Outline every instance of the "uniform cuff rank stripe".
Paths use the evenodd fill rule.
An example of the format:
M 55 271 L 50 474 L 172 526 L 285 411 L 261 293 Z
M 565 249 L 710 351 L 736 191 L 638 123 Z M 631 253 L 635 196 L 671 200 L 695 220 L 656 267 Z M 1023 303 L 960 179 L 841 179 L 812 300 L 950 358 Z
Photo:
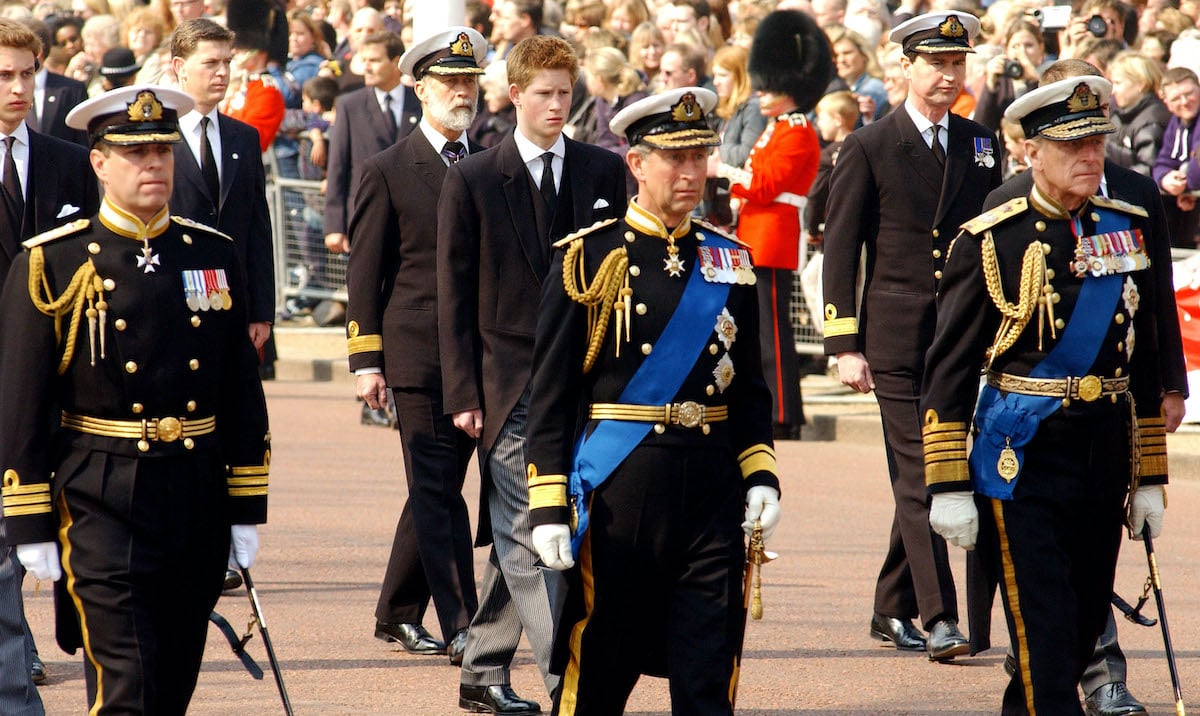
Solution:
M 567 488 L 568 480 L 566 476 L 553 474 L 539 475 L 535 466 L 531 464 L 527 469 L 527 481 L 529 492 L 529 504 L 530 510 L 549 508 L 565 508 L 567 504 Z
M 370 334 L 350 338 L 347 340 L 348 354 L 353 355 L 369 352 L 379 352 L 383 350 L 383 342 L 381 334 Z
M 3 480 L 3 486 L 0 490 L 0 496 L 3 506 L 3 516 L 8 517 L 13 517 L 42 514 L 51 512 L 51 503 L 50 488 L 48 483 L 36 483 L 22 486 L 18 473 L 12 469 L 4 471 Z
M 743 478 L 747 478 L 757 472 L 764 471 L 777 476 L 776 459 L 775 452 L 772 447 L 765 444 L 756 444 L 745 450 L 738 456 L 738 460 Z
M 830 338 L 849 335 L 857 335 L 858 331 L 857 317 L 847 317 L 829 320 L 825 320 L 824 325 L 824 334 L 826 338 Z
M 967 438 L 966 422 L 938 422 L 936 411 L 930 410 L 926 414 L 925 423 L 922 427 L 922 433 L 925 468 L 926 485 L 931 486 L 940 483 L 969 481 L 969 475 L 966 446 Z
M 1165 421 L 1160 417 L 1154 418 L 1138 418 L 1138 434 L 1140 458 L 1140 474 L 1141 478 L 1168 475 L 1167 445 L 1165 427 Z

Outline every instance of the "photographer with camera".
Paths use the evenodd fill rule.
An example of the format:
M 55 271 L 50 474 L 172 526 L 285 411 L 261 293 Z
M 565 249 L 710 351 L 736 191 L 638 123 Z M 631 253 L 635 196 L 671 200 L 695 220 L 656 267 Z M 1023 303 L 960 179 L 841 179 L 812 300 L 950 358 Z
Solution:
M 1009 23 L 1004 32 L 1004 52 L 988 61 L 985 72 L 985 83 L 976 106 L 974 119 L 985 126 L 998 132 L 1001 118 L 1005 110 L 1014 100 L 1038 86 L 1038 79 L 1046 57 L 1044 40 L 1041 28 L 1025 17 L 1018 17 Z
M 1133 8 L 1120 0 L 1087 0 L 1070 22 L 1059 34 L 1060 58 L 1086 59 L 1084 49 L 1093 39 L 1112 40 L 1125 44 L 1124 35 L 1126 18 Z

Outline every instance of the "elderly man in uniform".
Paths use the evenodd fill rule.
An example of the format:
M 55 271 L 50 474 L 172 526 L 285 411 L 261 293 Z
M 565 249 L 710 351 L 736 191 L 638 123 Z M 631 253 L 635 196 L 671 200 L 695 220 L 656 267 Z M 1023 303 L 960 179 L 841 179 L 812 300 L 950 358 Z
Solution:
M 558 658 L 567 660 L 555 714 L 621 714 L 640 673 L 669 677 L 674 714 L 732 714 L 731 682 L 744 622 L 741 576 L 746 557 L 742 532 L 759 520 L 768 539 L 779 519 L 779 486 L 771 433 L 771 397 L 762 375 L 755 280 L 746 244 L 689 216 L 701 197 L 709 152 L 720 140 L 703 119 L 716 103 L 714 92 L 690 86 L 638 101 L 613 118 L 610 129 L 630 141 L 626 161 L 639 187 L 623 218 L 600 222 L 561 240 L 541 304 L 531 391 L 528 476 L 533 543 L 546 566 L 571 572 L 574 598 L 560 626 Z
M 1156 315 L 1157 289 L 1147 239 L 1154 227 L 1145 208 L 1098 194 L 1104 167 L 1104 136 L 1115 129 L 1103 111 L 1112 85 L 1103 78 L 1083 75 L 1047 84 L 1012 103 L 1005 116 L 1021 123 L 1033 177 L 1032 189 L 966 223 L 948 260 L 941 289 L 936 332 L 928 355 L 921 406 L 931 527 L 952 544 L 980 550 L 990 575 L 1001 583 L 1016 667 L 1003 699 L 1003 714 L 1083 714 L 1076 688 L 1105 625 L 1128 500 L 1128 525 L 1135 539 L 1147 525 L 1154 537 L 1161 531 L 1167 466 Z M 966 448 L 968 424 L 973 422 L 975 437 L 969 459 Z M 979 367 L 984 366 L 987 384 L 979 391 Z
M 836 356 L 841 382 L 863 393 L 874 392 L 880 409 L 895 508 L 887 552 L 877 580 L 869 634 L 902 650 L 925 651 L 931 660 L 944 661 L 966 653 L 970 647 L 958 627 L 957 595 L 945 542 L 929 529 L 917 406 L 926 354 L 936 321 L 935 300 L 951 238 L 963 222 L 978 214 L 988 192 L 1000 184 L 1001 170 L 993 133 L 983 126 L 949 112 L 964 82 L 966 56 L 980 23 L 969 14 L 934 11 L 896 26 L 889 38 L 903 45 L 901 64 L 910 83 L 904 106 L 847 137 L 833 172 L 825 235 L 824 285 L 825 351 Z M 923 635 L 911 622 L 918 615 L 929 636 Z M 860 257 L 865 254 L 865 271 L 860 274 Z M 862 284 L 861 310 L 856 289 Z
M 68 652 L 83 647 L 89 713 L 184 714 L 194 689 L 204 648 L 209 613 L 220 595 L 226 562 L 249 568 L 257 552 L 257 523 L 265 522 L 269 447 L 266 408 L 246 319 L 248 300 L 232 239 L 202 225 L 170 215 L 174 144 L 180 141 L 177 116 L 193 106 L 187 94 L 161 87 L 136 86 L 113 91 L 78 105 L 68 116 L 68 124 L 90 134 L 90 163 L 106 195 L 97 214 L 30 239 L 12 267 L 1 300 L 0 348 L 6 357 L 0 370 L 0 460 L 7 539 L 24 565 L 37 579 L 57 581 L 58 641 Z

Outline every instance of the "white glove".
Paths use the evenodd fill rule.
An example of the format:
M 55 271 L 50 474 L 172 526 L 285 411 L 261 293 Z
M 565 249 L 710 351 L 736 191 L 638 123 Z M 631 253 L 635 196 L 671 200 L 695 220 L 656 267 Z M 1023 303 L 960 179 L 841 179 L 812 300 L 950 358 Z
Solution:
M 17 557 L 22 566 L 38 580 L 58 581 L 62 575 L 57 542 L 44 542 L 42 543 L 23 544 L 15 546 Z
M 252 567 L 259 547 L 257 525 L 231 525 L 231 544 L 228 567 L 233 570 Z
M 950 544 L 969 550 L 973 549 L 977 539 L 979 526 L 978 511 L 974 501 L 973 492 L 967 491 L 935 493 L 931 502 L 929 521 L 932 529 Z
M 753 486 L 747 491 L 745 516 L 742 526 L 748 537 L 752 535 L 755 521 L 761 520 L 763 543 L 769 542 L 781 518 L 781 512 L 779 504 L 779 493 L 775 488 L 767 486 Z
M 557 571 L 562 571 L 574 566 L 571 542 L 570 528 L 564 524 L 542 524 L 534 527 L 532 531 L 532 541 L 538 555 L 546 566 Z
M 1143 525 L 1149 525 L 1151 538 L 1158 538 L 1162 531 L 1162 524 L 1165 507 L 1163 489 L 1161 485 L 1140 486 L 1134 494 L 1132 499 L 1129 519 L 1133 539 L 1142 540 Z

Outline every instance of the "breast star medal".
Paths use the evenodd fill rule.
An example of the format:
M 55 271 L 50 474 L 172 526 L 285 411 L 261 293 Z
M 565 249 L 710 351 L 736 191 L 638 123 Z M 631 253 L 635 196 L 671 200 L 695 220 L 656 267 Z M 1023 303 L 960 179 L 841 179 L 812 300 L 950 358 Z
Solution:
M 1001 450 L 999 458 L 997 462 L 997 471 L 1000 477 L 1009 482 L 1016 478 L 1019 472 L 1019 461 L 1015 452 L 1011 447 L 1010 440 L 1006 437 L 1006 446 Z
M 664 261 L 664 270 L 672 277 L 681 277 L 685 269 L 679 254 L 679 250 L 672 239 L 667 246 L 668 256 Z

